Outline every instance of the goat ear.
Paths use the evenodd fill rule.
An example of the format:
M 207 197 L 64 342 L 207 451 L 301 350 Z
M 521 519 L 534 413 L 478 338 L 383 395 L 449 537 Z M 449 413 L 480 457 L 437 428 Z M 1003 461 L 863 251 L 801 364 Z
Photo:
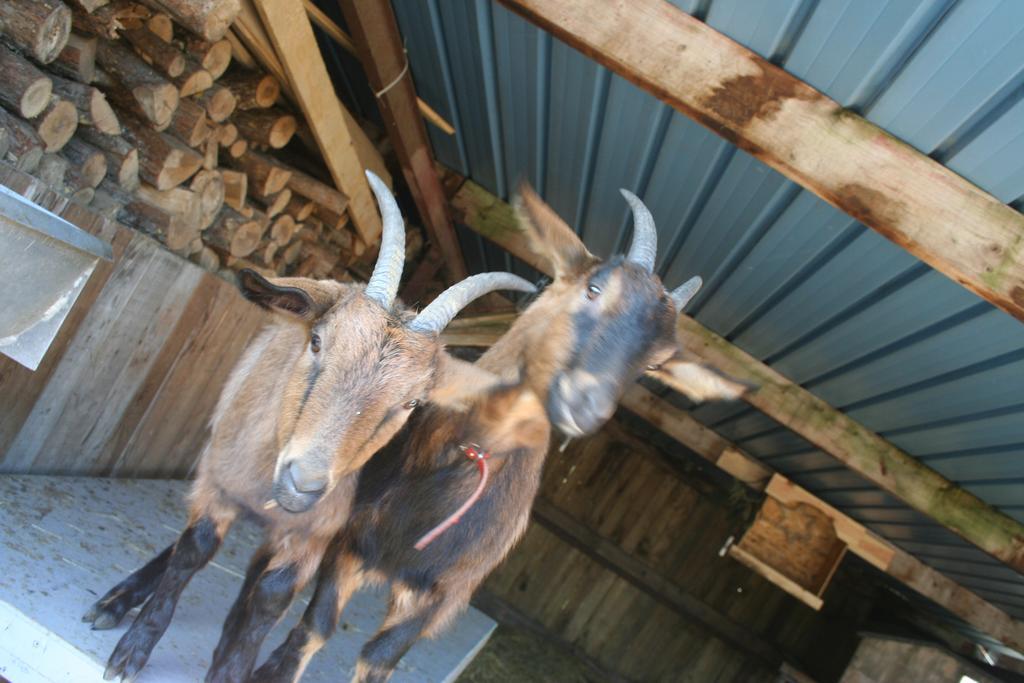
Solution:
M 241 292 L 245 298 L 265 308 L 278 310 L 308 320 L 314 320 L 324 314 L 337 300 L 340 292 L 338 284 L 328 281 L 318 281 L 306 278 L 265 278 L 252 269 L 243 269 L 238 272 L 239 285 Z
M 576 234 L 557 214 L 554 210 L 541 199 L 528 183 L 521 182 L 513 203 L 521 228 L 525 234 L 530 248 L 537 255 L 550 263 L 555 278 L 564 277 L 583 270 L 597 261 Z
M 452 357 L 443 352 L 436 371 L 435 383 L 427 398 L 429 402 L 454 410 L 466 410 L 474 398 L 497 384 L 501 381 L 499 377 L 470 363 Z
M 649 373 L 665 384 L 696 402 L 719 400 L 735 400 L 740 398 L 746 393 L 755 389 L 755 386 L 728 376 L 718 370 L 704 364 L 685 360 L 677 354 L 655 370 Z

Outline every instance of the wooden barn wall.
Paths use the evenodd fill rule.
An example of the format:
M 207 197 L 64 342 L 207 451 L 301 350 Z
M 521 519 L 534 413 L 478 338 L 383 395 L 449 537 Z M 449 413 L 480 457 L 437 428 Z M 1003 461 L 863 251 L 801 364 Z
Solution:
M 553 532 L 541 511 L 551 505 L 643 564 L 649 584 L 665 583 L 699 601 L 730 620 L 742 640 L 744 631 L 766 641 L 791 663 L 820 681 L 837 681 L 857 645 L 856 630 L 870 612 L 871 598 L 854 592 L 840 576 L 826 594 L 826 606 L 818 614 L 735 561 L 718 555 L 725 540 L 739 529 L 727 491 L 683 471 L 672 461 L 613 422 L 594 437 L 572 443 L 562 454 L 554 448 L 546 468 L 534 520 L 520 545 L 486 583 L 485 589 L 605 668 L 631 681 L 771 681 L 777 668 L 713 635 L 707 627 L 629 582 L 591 550 L 585 552 L 562 539 L 566 534 Z
M 114 245 L 114 262 L 100 262 L 39 368 L 34 373 L 0 355 L 0 472 L 66 474 L 130 477 L 182 477 L 188 473 L 204 442 L 209 416 L 228 372 L 266 314 L 243 299 L 232 285 L 169 252 L 147 236 L 107 220 L 51 192 L 33 178 L 6 166 L 0 168 L 0 182 Z

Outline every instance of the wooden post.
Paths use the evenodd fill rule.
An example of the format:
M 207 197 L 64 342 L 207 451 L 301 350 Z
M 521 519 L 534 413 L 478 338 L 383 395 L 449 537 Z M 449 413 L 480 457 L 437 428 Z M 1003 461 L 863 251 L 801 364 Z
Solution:
M 594 3 L 587 0 L 500 0 L 509 8 L 681 111 L 904 248 L 939 271 L 1019 319 L 1024 320 L 1024 216 L 950 170 L 742 46 L 663 0 L 638 0 Z
M 427 231 L 444 258 L 449 281 L 457 281 L 466 277 L 467 271 L 448 208 L 448 204 L 435 170 L 433 155 L 422 119 L 418 109 L 416 92 L 409 72 L 407 58 L 394 14 L 389 0 L 341 0 L 340 4 L 371 86 L 377 95 L 381 113 L 407 182 Z
M 327 165 L 338 188 L 350 198 L 350 211 L 356 228 L 365 244 L 374 245 L 380 240 L 381 226 L 380 217 L 361 164 L 355 150 L 342 108 L 335 93 L 301 0 L 256 0 L 256 6 L 305 116 L 312 129 Z

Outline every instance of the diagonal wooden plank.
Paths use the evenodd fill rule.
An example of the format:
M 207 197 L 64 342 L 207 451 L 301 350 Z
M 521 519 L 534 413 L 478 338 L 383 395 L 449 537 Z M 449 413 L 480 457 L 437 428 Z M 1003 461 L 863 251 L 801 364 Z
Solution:
M 338 188 L 350 198 L 349 211 L 359 236 L 367 246 L 377 245 L 381 233 L 381 223 L 374 200 L 353 143 L 353 137 L 346 124 L 345 114 L 337 98 L 307 15 L 301 0 L 255 0 L 255 4 L 282 64 L 297 100 L 316 138 L 327 165 Z
M 431 239 L 443 255 L 449 280 L 456 281 L 464 279 L 468 273 L 455 233 L 444 192 L 437 176 L 433 154 L 417 104 L 416 92 L 409 72 L 408 59 L 389 0 L 342 0 L 340 4 L 354 39 L 359 58 L 377 97 L 384 123 L 416 205 Z
M 860 116 L 664 0 L 617 0 L 597 3 L 586 0 L 500 0 L 506 6 L 748 152 L 899 245 L 944 274 L 1019 319 L 1024 320 L 1024 215 Z

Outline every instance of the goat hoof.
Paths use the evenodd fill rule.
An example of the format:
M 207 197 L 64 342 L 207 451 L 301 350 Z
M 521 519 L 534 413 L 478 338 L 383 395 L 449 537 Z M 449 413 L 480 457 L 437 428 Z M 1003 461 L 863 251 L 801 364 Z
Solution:
M 134 631 L 130 629 L 121 639 L 109 659 L 103 676 L 105 680 L 112 680 L 119 676 L 122 683 L 130 683 L 134 681 L 147 662 L 151 649 L 144 643 L 139 643 Z
M 118 600 L 101 599 L 94 604 L 82 618 L 83 622 L 90 623 L 93 630 L 105 630 L 114 628 L 120 623 L 131 607 Z

